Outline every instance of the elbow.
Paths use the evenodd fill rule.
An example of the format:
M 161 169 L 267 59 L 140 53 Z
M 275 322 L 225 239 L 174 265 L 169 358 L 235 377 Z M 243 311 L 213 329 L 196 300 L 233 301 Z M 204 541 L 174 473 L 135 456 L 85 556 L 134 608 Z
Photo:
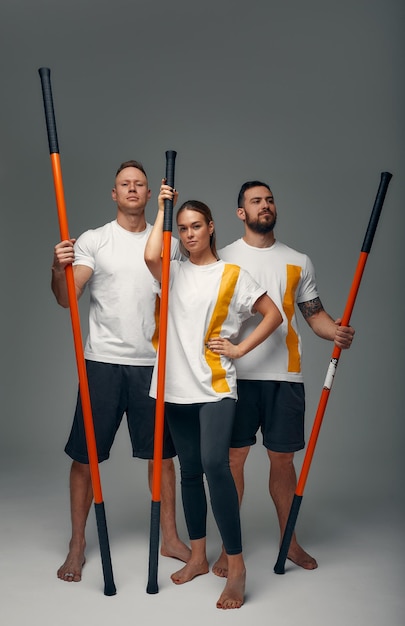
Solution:
M 266 335 L 269 336 L 282 324 L 283 320 L 282 316 L 278 308 L 275 306 L 273 310 L 271 310 L 266 314 L 265 319 L 267 319 L 267 326 L 268 330 Z
M 159 281 L 160 281 L 160 277 L 161 265 L 160 259 L 156 259 L 147 254 L 146 253 L 144 257 L 145 263 L 153 277 Z
M 154 247 L 150 245 L 149 241 L 145 247 L 144 254 L 144 258 L 145 262 L 149 269 L 155 265 L 159 258 L 159 257 L 156 253 L 153 248 Z
M 156 261 L 151 257 L 147 255 L 145 255 L 144 259 L 147 267 L 153 276 L 155 276 L 156 270 Z
M 59 306 L 66 309 L 70 308 L 69 296 L 62 294 L 55 294 L 56 300 Z
M 272 317 L 275 329 L 279 327 L 282 323 L 283 322 L 283 318 L 281 313 L 278 307 L 274 304 L 274 308 Z
M 151 255 L 146 249 L 144 255 L 144 260 L 148 268 L 150 269 L 153 264 L 154 260 L 153 255 Z
M 57 304 L 63 308 L 68 309 L 70 305 L 69 306 L 69 302 L 66 298 L 55 296 L 56 298 Z

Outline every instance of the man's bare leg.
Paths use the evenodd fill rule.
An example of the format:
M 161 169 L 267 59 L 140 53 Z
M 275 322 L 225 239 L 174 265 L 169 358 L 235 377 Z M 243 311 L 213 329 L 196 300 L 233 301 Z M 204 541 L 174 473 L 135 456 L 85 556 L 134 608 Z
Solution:
M 69 582 L 79 582 L 81 579 L 82 570 L 85 560 L 85 527 L 93 497 L 89 465 L 80 463 L 73 461 L 70 473 L 70 500 L 71 512 L 72 534 L 69 545 L 69 551 L 65 561 L 57 572 L 57 576 L 62 580 Z
M 175 469 L 173 459 L 163 459 L 162 464 L 161 487 L 161 526 L 162 532 L 161 555 L 176 558 L 184 562 L 188 561 L 190 557 L 191 551 L 180 539 L 178 535 L 176 521 L 176 484 Z M 153 461 L 149 461 L 148 466 L 149 482 L 150 488 L 152 487 L 153 471 Z
M 191 540 L 191 555 L 185 566 L 171 575 L 171 580 L 178 585 L 183 584 L 192 580 L 196 577 L 208 573 L 209 570 L 209 566 L 206 555 L 206 537 L 196 540 Z
M 293 462 L 294 457 L 294 453 L 281 453 L 268 450 L 268 454 L 270 461 L 269 491 L 275 505 L 279 522 L 281 537 L 283 536 L 297 484 L 296 474 Z M 311 556 L 298 544 L 295 533 L 294 532 L 290 545 L 288 554 L 288 558 L 297 565 L 308 570 L 316 569 L 318 566 L 316 560 Z
M 216 605 L 219 609 L 236 609 L 241 607 L 244 601 L 244 597 L 246 576 L 246 572 L 242 554 L 236 555 L 227 555 L 227 566 L 228 570 L 227 575 L 227 581 L 224 589 Z
M 245 462 L 250 450 L 249 446 L 245 447 L 239 448 L 230 448 L 229 455 L 230 467 L 237 491 L 239 501 L 239 505 L 241 505 L 244 491 L 244 468 Z M 214 564 L 212 570 L 214 574 L 220 577 L 228 577 L 228 558 L 223 547 L 222 546 L 222 551 L 220 556 Z

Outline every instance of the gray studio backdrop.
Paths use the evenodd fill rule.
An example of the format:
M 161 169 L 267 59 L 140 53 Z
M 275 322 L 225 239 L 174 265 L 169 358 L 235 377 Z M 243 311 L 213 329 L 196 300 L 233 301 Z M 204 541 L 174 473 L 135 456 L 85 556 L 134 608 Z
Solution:
M 177 150 L 176 183 L 181 202 L 193 196 L 212 206 L 220 247 L 243 233 L 235 214 L 238 187 L 249 178 L 268 180 L 274 192 L 279 214 L 276 237 L 310 255 L 316 267 L 321 298 L 330 314 L 342 315 L 382 170 L 394 173 L 352 319 L 357 333 L 351 352 L 342 354 L 307 487 L 315 504 L 330 500 L 385 503 L 402 492 L 404 302 L 402 281 L 404 218 L 403 52 L 404 3 L 396 0 L 314 0 L 270 1 L 211 0 L 87 1 L 4 1 L 0 10 L 2 80 L 0 166 L 2 204 L 1 407 L 0 457 L 3 470 L 26 469 L 27 478 L 40 467 L 62 475 L 61 488 L 66 489 L 64 446 L 74 408 L 76 373 L 68 312 L 57 307 L 49 288 L 53 246 L 59 235 L 38 68 L 48 65 L 51 75 L 71 236 L 115 218 L 115 208 L 110 195 L 115 170 L 121 161 L 134 157 L 144 162 L 153 192 L 147 216 L 153 222 L 158 187 L 165 170 L 165 150 Z M 307 430 L 309 434 L 333 346 L 316 338 L 301 324 L 304 340 L 304 367 L 308 395 Z M 113 454 L 111 482 L 136 481 L 125 429 Z M 253 475 L 266 468 L 263 451 L 257 445 L 247 470 Z M 85 334 L 87 298 L 81 304 Z M 145 471 L 135 473 L 144 484 Z

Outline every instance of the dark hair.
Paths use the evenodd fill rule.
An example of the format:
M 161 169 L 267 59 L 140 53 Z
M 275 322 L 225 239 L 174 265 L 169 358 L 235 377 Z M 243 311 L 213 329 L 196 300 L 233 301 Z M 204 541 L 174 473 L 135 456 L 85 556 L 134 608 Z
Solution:
M 244 195 L 246 191 L 246 190 L 250 189 L 254 187 L 266 187 L 271 193 L 271 190 L 268 184 L 257 180 L 252 180 L 254 181 L 249 181 L 244 183 L 241 188 L 239 192 L 238 198 L 238 202 L 237 207 L 243 208 L 244 206 Z
M 143 166 L 139 161 L 133 160 L 130 160 L 123 162 L 119 167 L 115 175 L 116 178 L 120 172 L 124 169 L 130 167 L 136 168 L 137 169 L 141 171 L 146 177 L 147 179 L 147 175 Z
M 176 223 L 180 214 L 180 213 L 187 209 L 195 211 L 201 214 L 204 218 L 207 224 L 213 221 L 212 213 L 209 207 L 204 203 L 200 201 L 196 200 L 190 200 L 183 203 L 178 210 L 176 216 Z M 210 247 L 213 254 L 217 260 L 219 257 L 216 248 L 216 234 L 214 229 L 210 237 Z M 180 250 L 183 255 L 189 257 L 189 252 L 185 248 L 180 240 Z

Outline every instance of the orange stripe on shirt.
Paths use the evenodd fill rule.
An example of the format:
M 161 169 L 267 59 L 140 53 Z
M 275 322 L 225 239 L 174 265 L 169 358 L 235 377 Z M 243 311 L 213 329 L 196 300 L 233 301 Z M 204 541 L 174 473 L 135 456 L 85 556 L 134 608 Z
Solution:
M 287 283 L 282 306 L 287 318 L 288 326 L 286 341 L 288 352 L 288 372 L 301 372 L 301 359 L 299 351 L 299 345 L 298 336 L 291 323 L 295 310 L 295 294 L 301 275 L 301 266 L 287 265 Z
M 240 271 L 240 267 L 232 264 L 225 264 L 224 270 L 221 279 L 217 300 L 206 334 L 204 344 L 206 345 L 210 337 L 219 336 L 224 322 L 228 314 L 229 306 L 233 296 Z M 205 347 L 205 358 L 212 372 L 212 387 L 218 393 L 225 393 L 230 391 L 228 383 L 226 379 L 226 373 L 221 363 L 220 355 L 214 353 Z

